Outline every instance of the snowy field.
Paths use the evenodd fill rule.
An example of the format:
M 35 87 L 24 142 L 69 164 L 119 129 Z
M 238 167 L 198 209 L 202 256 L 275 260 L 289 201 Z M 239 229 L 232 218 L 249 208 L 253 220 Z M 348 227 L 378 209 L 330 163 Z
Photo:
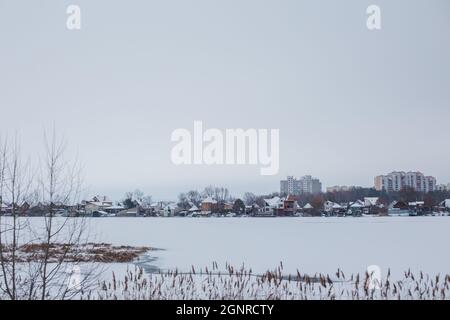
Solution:
M 161 249 L 148 251 L 133 263 L 100 263 L 95 286 L 81 298 L 121 299 L 358 299 L 450 299 L 450 256 L 446 253 L 450 239 L 450 217 L 375 217 L 371 218 L 92 218 L 84 219 L 89 242 L 108 243 L 118 246 L 143 246 Z M 35 231 L 43 226 L 44 218 L 29 218 L 25 220 Z M 365 272 L 369 266 L 380 285 L 371 289 L 372 281 Z M 89 272 L 91 264 L 81 264 L 81 273 Z M 80 223 L 78 218 L 69 218 L 72 223 Z M 62 223 L 65 218 L 55 218 Z M 25 228 L 21 234 L 25 239 Z
M 422 271 L 429 274 L 446 274 L 450 272 L 450 257 L 447 253 L 450 240 L 450 217 L 377 217 L 373 218 L 109 218 L 89 219 L 90 231 L 94 240 L 119 245 L 148 246 L 159 248 L 164 250 L 151 252 L 151 260 L 143 263 L 146 268 L 190 270 L 192 266 L 196 268 L 203 268 L 215 262 L 223 266 L 227 263 L 239 267 L 243 264 L 257 273 L 275 269 L 282 261 L 284 272 L 295 274 L 298 269 L 303 274 L 315 275 L 315 273 L 332 274 L 339 268 L 346 273 L 364 273 L 368 266 L 373 265 L 379 266 L 384 277 L 390 267 L 393 276 L 400 276 L 409 269 L 414 272 Z

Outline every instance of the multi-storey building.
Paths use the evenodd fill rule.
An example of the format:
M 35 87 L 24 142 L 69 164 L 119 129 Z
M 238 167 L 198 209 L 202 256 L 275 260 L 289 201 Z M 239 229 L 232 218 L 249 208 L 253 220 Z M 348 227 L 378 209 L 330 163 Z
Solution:
M 319 179 L 314 178 L 310 175 L 306 175 L 298 179 L 292 176 L 288 176 L 286 180 L 280 181 L 280 194 L 295 195 L 308 193 L 315 194 L 322 192 L 322 185 Z
M 437 190 L 436 183 L 436 178 L 431 176 L 425 176 L 420 172 L 411 172 L 395 171 L 385 175 L 376 176 L 374 180 L 375 184 L 375 189 L 379 191 L 384 190 L 388 192 L 399 191 L 407 187 L 413 188 L 417 191 L 422 192 L 428 192 Z

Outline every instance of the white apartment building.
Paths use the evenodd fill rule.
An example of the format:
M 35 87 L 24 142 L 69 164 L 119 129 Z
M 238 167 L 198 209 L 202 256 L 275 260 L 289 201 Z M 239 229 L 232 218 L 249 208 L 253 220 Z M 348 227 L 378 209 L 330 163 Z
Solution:
M 436 182 L 436 178 L 431 176 L 426 176 L 420 172 L 411 172 L 395 171 L 385 175 L 376 176 L 374 180 L 375 184 L 375 189 L 379 191 L 384 189 L 388 192 L 399 191 L 406 187 L 412 188 L 420 192 L 428 192 L 437 190 Z
M 322 185 L 319 179 L 314 178 L 310 175 L 306 175 L 298 179 L 292 176 L 288 176 L 286 180 L 280 180 L 280 193 L 282 194 L 295 195 L 308 193 L 315 194 L 322 192 Z

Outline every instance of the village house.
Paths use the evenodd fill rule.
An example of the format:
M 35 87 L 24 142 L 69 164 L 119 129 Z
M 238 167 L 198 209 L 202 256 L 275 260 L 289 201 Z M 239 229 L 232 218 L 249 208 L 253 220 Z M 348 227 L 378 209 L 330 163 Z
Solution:
M 447 199 L 445 200 L 440 203 L 439 203 L 438 207 L 440 211 L 450 211 L 450 199 Z
M 139 214 L 139 209 L 136 207 L 132 208 L 126 209 L 119 211 L 116 215 L 119 217 L 137 217 Z
M 376 215 L 381 214 L 386 212 L 386 209 L 384 204 L 380 201 L 379 197 L 365 197 L 364 200 L 365 209 L 364 210 L 364 214 Z
M 121 203 L 117 203 L 119 204 L 108 206 L 110 207 L 105 207 L 104 210 L 107 214 L 112 215 L 116 215 L 120 212 L 124 210 L 125 208 Z
M 2 202 L 0 205 L 0 214 L 4 215 L 4 213 L 5 215 L 7 211 L 9 206 Z
M 209 214 L 217 210 L 218 208 L 217 201 L 215 200 L 211 197 L 208 197 L 202 201 L 200 206 L 200 210 L 202 213 L 203 214 Z
M 296 214 L 298 207 L 297 199 L 296 197 L 292 195 L 288 195 L 283 201 L 283 210 L 279 210 L 278 215 L 290 216 L 294 216 Z
M 410 214 L 409 204 L 403 201 L 393 201 L 388 207 L 388 215 L 391 216 L 409 216 Z
M 361 216 L 363 213 L 365 208 L 365 204 L 364 202 L 360 200 L 356 200 L 356 201 L 349 204 L 349 207 L 346 214 L 349 215 L 357 216 Z
M 106 209 L 112 206 L 113 206 L 113 202 L 106 196 L 95 196 L 90 200 L 81 202 L 84 206 L 84 210 L 87 215 L 91 215 L 96 211 L 102 211 L 106 212 L 105 208 Z
M 301 215 L 304 216 L 310 216 L 314 215 L 315 211 L 315 209 L 310 203 L 306 203 L 301 209 Z
M 257 215 L 260 209 L 260 206 L 258 204 L 254 203 L 253 205 L 249 205 L 245 206 L 245 211 L 246 215 L 253 216 Z
M 276 196 L 270 199 L 264 199 L 264 206 L 258 211 L 258 215 L 261 216 L 274 216 L 278 215 L 278 212 L 283 210 L 284 204 L 283 200 L 279 197 Z
M 347 207 L 340 204 L 336 203 L 332 201 L 326 201 L 324 204 L 324 212 L 329 216 L 336 216 L 345 214 L 346 212 Z
M 173 202 L 169 202 L 164 206 L 160 212 L 160 215 L 164 217 L 171 217 L 175 215 L 178 211 L 179 210 L 178 206 L 174 203 Z

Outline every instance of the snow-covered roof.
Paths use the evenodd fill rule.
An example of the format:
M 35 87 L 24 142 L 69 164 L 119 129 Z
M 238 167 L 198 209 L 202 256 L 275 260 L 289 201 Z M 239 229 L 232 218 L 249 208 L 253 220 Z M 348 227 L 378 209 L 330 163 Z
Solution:
M 302 208 L 305 209 L 313 209 L 313 206 L 309 203 L 308 203 Z
M 286 201 L 296 201 L 296 200 L 295 196 L 291 195 L 288 195 L 285 200 Z
M 101 207 L 102 206 L 108 206 L 109 208 L 109 205 L 102 202 L 91 202 L 87 203 L 89 204 Z
M 388 208 L 391 209 L 399 202 L 395 200 L 393 201 L 389 204 Z
M 198 211 L 199 209 L 197 206 L 193 205 L 192 206 L 189 210 L 190 211 Z
M 177 207 L 177 205 L 173 203 L 171 203 L 167 204 L 164 208 L 166 210 L 175 210 Z
M 446 208 L 450 208 L 450 199 L 445 199 L 447 200 L 442 201 L 440 205 L 446 207 Z
M 360 200 L 358 200 L 356 201 L 349 206 L 352 208 L 360 208 L 364 207 L 364 203 Z
M 109 206 L 104 208 L 104 209 L 115 210 L 122 210 L 126 208 L 121 205 L 112 205 L 114 206 Z
M 281 200 L 278 196 L 274 197 L 270 199 L 264 199 L 265 203 L 269 206 L 272 207 L 276 207 L 280 204 Z
M 332 206 L 333 209 L 339 209 L 343 207 L 337 203 L 334 203 Z
M 377 197 L 366 197 L 365 196 L 364 201 L 365 206 L 376 206 L 378 202 L 379 198 Z
M 210 203 L 215 204 L 218 202 L 211 197 L 209 197 L 205 198 L 202 202 L 203 203 Z

